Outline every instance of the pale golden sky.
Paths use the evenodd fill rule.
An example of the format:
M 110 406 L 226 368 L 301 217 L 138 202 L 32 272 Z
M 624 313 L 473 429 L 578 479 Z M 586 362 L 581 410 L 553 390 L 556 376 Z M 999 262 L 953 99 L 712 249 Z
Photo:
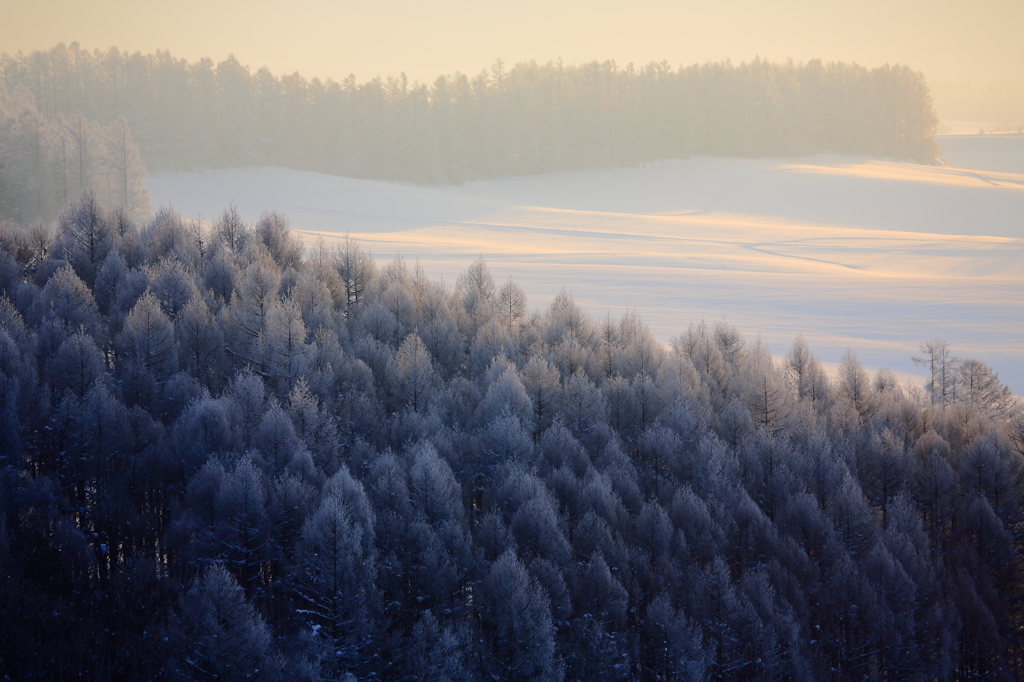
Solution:
M 0 0 L 0 52 L 44 50 L 59 42 L 77 42 L 88 50 L 116 45 L 123 50 L 148 52 L 164 49 L 191 60 L 207 55 L 219 62 L 230 53 L 254 69 L 266 65 L 276 73 L 298 71 L 304 75 L 341 79 L 353 72 L 359 81 L 404 71 L 410 78 L 430 82 L 436 75 L 459 70 L 473 75 L 500 58 L 510 65 L 529 58 L 542 62 L 560 57 L 568 64 L 613 58 L 621 65 L 666 59 L 673 66 L 728 58 L 739 63 L 760 56 L 773 60 L 846 60 L 872 66 L 900 61 L 923 71 L 930 80 L 968 83 L 980 80 L 1024 81 L 1024 0 L 864 0 L 833 2 L 825 0 L 636 0 L 630 4 L 621 0 L 443 0 L 432 2 L 381 0 L 358 2 L 235 0 Z

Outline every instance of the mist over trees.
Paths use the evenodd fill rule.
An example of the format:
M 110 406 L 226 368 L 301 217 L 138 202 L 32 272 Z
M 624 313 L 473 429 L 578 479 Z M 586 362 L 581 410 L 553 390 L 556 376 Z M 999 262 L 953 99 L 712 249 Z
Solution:
M 163 52 L 147 55 L 110 50 L 87 52 L 74 43 L 44 52 L 0 56 L 0 73 L 8 86 L 30 89 L 44 118 L 79 115 L 107 124 L 125 116 L 147 165 L 152 171 L 270 164 L 355 177 L 438 183 L 553 171 L 616 166 L 695 155 L 792 156 L 828 152 L 933 162 L 939 152 L 934 138 L 937 121 L 923 74 L 901 65 L 870 69 L 840 62 L 774 63 L 761 60 L 735 65 L 727 61 L 675 68 L 664 62 L 622 67 L 610 61 L 573 65 L 528 62 L 507 66 L 499 60 L 478 75 L 446 74 L 427 84 L 408 82 L 404 75 L 358 83 L 352 74 L 340 82 L 253 70 L 231 57 L 217 64 L 206 58 L 192 63 Z
M 31 91 L 23 87 L 9 87 L 0 81 L 0 217 L 26 223 L 36 219 L 52 221 L 60 209 L 85 190 L 91 191 L 106 206 L 120 205 L 134 220 L 148 218 L 151 212 L 149 194 L 145 187 L 146 170 L 126 119 L 120 114 L 102 123 L 79 110 L 62 113 L 40 114 Z
M 481 259 L 448 287 L 411 262 L 377 263 L 352 241 L 304 250 L 279 213 L 247 226 L 230 207 L 211 227 L 166 211 L 141 224 L 84 194 L 63 209 L 55 232 L 0 223 L 0 662 L 11 679 L 93 679 L 708 680 L 1017 679 L 1021 677 L 1024 413 L 990 368 L 935 340 L 921 348 L 933 378 L 927 391 L 899 385 L 890 371 L 869 375 L 851 351 L 831 377 L 801 337 L 780 357 L 723 323 L 690 323 L 667 347 L 657 342 L 638 315 L 592 320 L 564 291 L 544 310 L 532 310 L 515 281 L 495 282 Z

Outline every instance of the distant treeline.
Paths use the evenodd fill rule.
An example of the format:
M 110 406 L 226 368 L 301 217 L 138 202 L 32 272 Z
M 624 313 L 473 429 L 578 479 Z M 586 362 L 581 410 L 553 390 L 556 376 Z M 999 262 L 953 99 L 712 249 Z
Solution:
M 500 60 L 474 77 L 458 73 L 440 76 L 431 84 L 409 83 L 404 75 L 360 83 L 351 75 L 341 82 L 304 79 L 299 73 L 277 77 L 264 67 L 254 72 L 231 57 L 217 64 L 208 58 L 192 63 L 161 51 L 150 55 L 80 50 L 75 43 L 28 55 L 0 56 L 0 72 L 9 85 L 27 86 L 44 116 L 81 114 L 103 122 L 126 116 L 150 170 L 270 164 L 349 176 L 428 182 L 454 182 L 508 175 L 623 165 L 694 155 L 776 156 L 831 152 L 932 162 L 938 153 L 934 138 L 937 122 L 924 75 L 902 65 L 870 69 L 846 63 L 713 63 L 674 68 L 665 62 L 621 68 L 611 61 L 577 65 L 521 63 L 507 69 Z
M 151 211 L 148 191 L 145 187 L 146 172 L 126 118 L 119 114 L 101 124 L 93 115 L 79 111 L 39 113 L 33 95 L 24 87 L 9 87 L 0 81 L 0 219 L 11 219 L 26 224 L 36 219 L 53 220 L 60 209 L 85 190 L 92 191 L 105 205 L 121 205 L 135 219 L 149 218 Z
M 0 673 L 14 680 L 146 680 L 703 681 L 1021 680 L 1024 675 L 1024 411 L 984 363 L 954 357 L 942 341 L 921 346 L 928 388 L 902 387 L 886 369 L 871 377 L 850 352 L 830 377 L 800 337 L 782 358 L 725 324 L 690 324 L 668 346 L 658 343 L 636 313 L 594 321 L 564 291 L 544 310 L 532 310 L 515 281 L 496 282 L 479 259 L 450 288 L 400 259 L 380 267 L 352 241 L 304 252 L 281 214 L 268 213 L 250 227 L 230 209 L 211 227 L 164 210 L 144 225 L 106 210 L 88 192 L 63 210 L 57 233 L 0 222 Z

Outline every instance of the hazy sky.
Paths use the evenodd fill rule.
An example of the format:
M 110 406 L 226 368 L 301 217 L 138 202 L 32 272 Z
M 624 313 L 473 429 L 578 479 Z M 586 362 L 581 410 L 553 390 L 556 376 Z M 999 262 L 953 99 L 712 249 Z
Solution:
M 903 62 L 923 71 L 930 80 L 969 82 L 981 79 L 1024 82 L 1024 0 L 864 0 L 833 2 L 822 0 L 639 0 L 629 3 L 618 0 L 439 0 L 432 2 L 381 0 L 359 2 L 295 0 L 0 0 L 0 52 L 29 51 L 77 41 L 88 50 L 116 45 L 123 50 L 148 52 L 163 49 L 191 60 L 208 55 L 218 62 L 231 53 L 254 69 L 266 65 L 276 73 L 298 71 L 306 76 L 342 78 L 353 72 L 359 81 L 404 71 L 410 78 L 430 82 L 436 75 L 457 70 L 474 74 L 500 57 L 509 65 L 528 58 L 543 62 L 561 57 L 568 64 L 613 58 L 621 65 L 666 59 L 673 66 L 728 58 L 738 63 L 754 57 L 856 61 L 867 66 Z

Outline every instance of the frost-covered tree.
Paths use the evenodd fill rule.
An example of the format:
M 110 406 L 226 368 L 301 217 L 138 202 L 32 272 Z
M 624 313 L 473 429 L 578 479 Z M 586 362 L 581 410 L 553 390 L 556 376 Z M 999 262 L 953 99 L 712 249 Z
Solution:
M 170 628 L 168 639 L 173 645 L 175 653 L 171 661 L 171 672 L 175 678 L 185 680 L 246 680 L 258 675 L 262 679 L 284 679 L 283 663 L 276 652 L 270 630 L 232 577 L 223 566 L 215 564 L 205 570 L 199 579 L 184 596 Z
M 293 299 L 289 298 L 281 302 L 274 302 L 267 311 L 262 330 L 258 339 L 263 355 L 262 367 L 267 374 L 283 386 L 290 387 L 304 373 L 312 350 L 306 342 L 307 330 L 302 317 L 302 311 Z
M 260 243 L 251 248 L 255 256 L 243 271 L 236 291 L 232 298 L 233 319 L 240 328 L 241 333 L 250 338 L 257 338 L 262 330 L 269 310 L 278 299 L 281 277 L 280 269 L 266 249 Z
M 321 469 L 329 470 L 338 450 L 338 434 L 335 420 L 329 412 L 322 407 L 318 398 L 310 389 L 308 384 L 304 378 L 298 378 L 289 395 L 287 411 L 293 423 L 295 434 L 303 443 L 310 452 Z
M 366 289 L 376 276 L 376 265 L 367 253 L 362 250 L 358 243 L 346 236 L 342 243 L 338 246 L 333 258 L 335 268 L 342 282 L 344 288 L 347 307 L 351 308 L 359 305 L 363 298 Z
M 957 359 L 951 355 L 949 344 L 945 340 L 938 339 L 922 344 L 920 350 L 922 356 L 912 358 L 916 365 L 928 366 L 929 372 L 929 379 L 926 387 L 932 403 L 944 408 L 953 402 L 955 395 L 955 380 Z
M 790 393 L 767 348 L 759 343 L 751 349 L 747 359 L 747 365 L 742 375 L 744 379 L 740 391 L 756 425 L 769 435 L 774 436 L 783 430 L 791 410 L 791 398 Z
M 498 292 L 498 299 L 500 307 L 502 320 L 509 334 L 513 333 L 527 311 L 527 296 L 522 289 L 510 276 L 509 280 L 502 285 Z
M 89 287 L 75 272 L 71 266 L 64 265 L 51 275 L 36 301 L 39 316 L 46 320 L 51 320 L 57 323 L 67 332 L 81 328 L 94 335 L 99 324 L 98 311 L 94 297 Z
M 828 398 L 828 378 L 823 369 L 820 362 L 813 354 L 801 334 L 795 341 L 790 352 L 786 357 L 784 368 L 795 389 L 798 399 L 810 401 L 818 405 Z
M 250 595 L 260 588 L 265 575 L 263 569 L 270 557 L 268 538 L 269 532 L 266 510 L 267 498 L 267 483 L 264 475 L 248 456 L 242 458 L 233 469 L 225 474 L 214 501 L 216 518 L 213 529 L 217 553 L 241 585 Z
M 165 259 L 151 269 L 148 274 L 149 289 L 159 302 L 164 312 L 173 320 L 190 300 L 199 296 L 200 294 L 193 275 L 182 262 L 176 259 Z
M 244 223 L 234 204 L 230 204 L 214 225 L 214 235 L 230 252 L 235 253 L 241 252 L 246 243 L 249 233 L 249 229 Z
M 303 604 L 301 612 L 318 638 L 322 638 L 325 648 L 324 661 L 325 673 L 335 676 L 358 670 L 368 662 L 364 654 L 372 644 L 372 611 L 375 606 L 374 580 L 375 568 L 373 557 L 366 552 L 363 534 L 365 530 L 354 520 L 341 499 L 333 495 L 327 497 L 303 527 L 299 553 L 299 594 Z
M 561 667 L 555 656 L 554 632 L 549 601 L 535 579 L 531 577 L 514 553 L 507 551 L 495 561 L 483 583 L 483 625 L 487 646 L 481 661 L 482 667 L 481 673 L 501 679 L 522 680 L 559 680 L 563 677 Z
M 221 327 L 217 324 L 206 303 L 201 297 L 195 297 L 188 301 L 174 320 L 174 331 L 180 367 L 205 385 L 212 383 L 219 384 L 219 370 L 222 370 L 223 344 L 223 333 Z
M 48 369 L 48 374 L 53 390 L 58 393 L 66 390 L 81 398 L 98 382 L 104 379 L 105 373 L 102 353 L 91 337 L 81 327 L 77 332 L 66 339 L 59 348 Z
M 457 623 L 441 623 L 431 610 L 425 610 L 421 619 L 415 625 L 412 632 L 412 649 L 409 653 L 410 661 L 409 665 L 411 674 L 417 679 L 426 682 L 469 682 L 474 679 L 469 659 L 470 644 L 466 639 L 471 635 L 465 630 L 459 629 Z
M 995 372 L 983 362 L 973 359 L 964 359 L 956 366 L 956 397 L 958 401 L 978 406 L 994 418 L 1006 418 L 1017 405 L 1010 389 L 1001 382 Z
M 689 358 L 700 377 L 703 384 L 713 391 L 715 395 L 721 395 L 725 391 L 728 379 L 726 370 L 725 359 L 719 347 L 715 342 L 711 330 L 704 321 L 698 324 L 691 324 L 685 333 L 672 341 L 674 351 Z
M 437 378 L 430 355 L 420 336 L 411 333 L 402 343 L 388 367 L 392 391 L 398 405 L 409 408 L 414 412 L 425 408 L 436 388 Z
M 560 402 L 561 406 L 560 412 L 566 424 L 577 438 L 587 441 L 598 433 L 600 426 L 604 423 L 606 408 L 604 400 L 599 390 L 582 372 L 576 372 L 566 380 Z
M 326 280 L 311 268 L 302 271 L 290 292 L 290 298 L 300 309 L 302 319 L 309 335 L 321 328 L 330 329 L 336 329 L 340 316 L 332 292 Z
M 287 218 L 275 211 L 264 212 L 252 230 L 252 237 L 262 243 L 273 260 L 283 270 L 296 267 L 302 259 L 302 247 L 299 238 L 291 232 Z
M 467 335 L 472 337 L 486 322 L 499 313 L 499 303 L 496 297 L 496 287 L 485 261 L 482 257 L 472 263 L 458 278 L 456 287 L 466 316 L 465 320 Z
M 58 219 L 58 240 L 57 247 L 65 259 L 74 265 L 77 273 L 91 288 L 105 258 L 113 245 L 113 231 L 108 218 L 94 192 L 86 188 L 77 200 L 62 211 Z
M 528 424 L 533 413 L 533 407 L 528 393 L 513 364 L 501 355 L 494 358 L 488 371 L 491 379 L 480 405 L 481 422 L 486 423 L 503 414 L 508 414 L 516 418 L 523 424 Z
M 862 421 L 872 414 L 875 407 L 876 401 L 868 374 L 851 350 L 846 351 L 838 369 L 837 397 L 848 405 Z
M 448 463 L 441 459 L 433 445 L 427 442 L 422 442 L 414 446 L 409 455 L 411 459 L 409 489 L 413 505 L 426 516 L 429 521 L 434 524 L 450 521 L 461 525 L 465 517 L 462 505 L 462 491 Z
M 127 119 L 121 114 L 106 129 L 106 140 L 107 152 L 105 156 L 105 165 L 111 175 L 111 195 L 114 203 L 125 207 L 129 214 L 136 219 L 148 218 L 150 202 L 149 193 L 145 186 L 146 169 L 143 164 L 139 148 L 135 143 Z
M 126 355 L 134 359 L 160 382 L 166 381 L 177 365 L 174 325 L 162 310 L 160 304 L 154 295 L 147 291 L 138 301 L 129 313 L 119 338 L 119 346 Z

